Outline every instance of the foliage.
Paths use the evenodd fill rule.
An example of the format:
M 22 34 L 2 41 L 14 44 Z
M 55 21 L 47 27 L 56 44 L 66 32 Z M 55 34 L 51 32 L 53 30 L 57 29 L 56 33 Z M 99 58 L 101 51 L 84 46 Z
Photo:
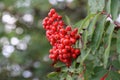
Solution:
M 60 68 L 60 71 L 56 72 L 53 72 L 49 74 L 49 78 L 54 75 L 55 80 L 57 79 L 60 80 L 119 80 L 120 78 L 120 37 L 120 25 L 119 25 L 120 23 L 118 22 L 116 20 L 119 14 L 120 4 L 119 6 L 120 2 L 119 0 L 106 0 L 108 1 L 102 0 L 88 0 L 88 13 L 86 17 L 82 20 L 79 21 L 75 24 L 73 26 L 78 28 L 80 34 L 82 34 L 82 37 L 76 45 L 78 45 L 81 51 L 81 55 L 79 55 L 77 59 L 73 61 L 72 65 L 69 68 L 64 65 L 64 66 L 59 63 L 55 64 L 54 68 Z M 70 23 L 70 19 L 69 21 L 68 15 L 66 18 L 68 22 L 69 25 Z M 110 20 L 107 19 L 109 18 Z M 117 24 L 115 23 L 117 22 Z M 54 80 L 53 78 L 52 80 Z M 107 77 L 104 77 L 105 76 Z
M 50 1 L 52 0 L 0 0 L 0 56 L 0 80 L 66 80 L 80 80 L 98 80 L 102 77 L 107 73 L 108 73 L 106 80 L 119 80 L 120 78 L 120 37 L 119 22 L 116 21 L 120 12 L 120 0 L 73 0 L 73 2 L 66 2 L 70 0 L 57 0 L 56 4 L 51 4 Z M 63 19 L 64 19 L 67 25 L 71 25 L 71 26 L 79 28 L 79 32 L 82 33 L 82 40 L 81 40 L 76 43 L 76 47 L 79 47 L 81 50 L 81 54 L 77 59 L 73 61 L 72 65 L 68 69 L 64 64 L 59 62 L 53 66 L 51 66 L 51 62 L 48 57 L 48 52 L 51 46 L 49 44 L 45 36 L 45 32 L 42 27 L 42 23 L 41 25 L 43 19 L 51 8 L 55 8 L 57 12 L 61 15 L 63 15 Z M 25 76 L 25 74 L 29 74 L 29 76 Z M 7 55 L 8 52 L 11 55 Z M 19 42 L 16 42 L 16 38 L 17 40 Z M 25 17 L 27 14 L 27 18 Z M 111 20 L 107 20 L 110 19 L 111 17 Z M 31 16 L 31 21 L 30 19 Z
M 0 0 L 0 80 L 46 80 L 48 79 L 49 80 L 46 75 L 50 72 L 54 70 L 52 66 L 51 67 L 51 62 L 48 57 L 48 52 L 51 47 L 48 42 L 45 36 L 45 32 L 42 27 L 42 21 L 43 19 L 47 14 L 49 10 L 49 9 L 54 8 L 61 14 L 63 15 L 65 14 L 70 17 L 72 23 L 71 24 L 86 16 L 86 10 L 84 9 L 86 6 L 86 1 L 84 0 L 74 1 L 70 3 L 66 2 L 67 1 L 61 2 L 57 1 L 57 4 L 55 5 L 50 3 L 50 0 Z M 79 8 L 81 8 L 81 11 L 79 11 Z M 75 12 L 73 16 L 73 11 Z M 81 4 L 82 2 L 82 6 Z M 26 75 L 27 73 L 27 77 Z

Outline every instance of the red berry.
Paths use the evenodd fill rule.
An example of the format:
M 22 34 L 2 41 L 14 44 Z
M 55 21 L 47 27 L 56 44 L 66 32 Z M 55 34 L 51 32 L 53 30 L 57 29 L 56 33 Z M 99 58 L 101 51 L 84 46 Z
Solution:
M 63 44 L 60 44 L 59 47 L 59 49 L 64 49 L 65 48 Z
M 53 14 L 56 12 L 55 9 L 51 9 L 50 12 Z
M 48 20 L 47 23 L 49 25 L 52 23 Z
M 53 53 L 53 50 L 51 49 L 50 48 L 49 53 Z
M 71 27 L 69 26 L 67 26 L 66 29 L 66 31 L 71 31 Z
M 77 55 L 73 53 L 72 56 L 74 59 L 77 58 Z
M 51 18 L 48 20 L 52 23 L 54 20 L 55 19 Z
M 53 25 L 51 28 L 51 30 L 56 31 L 56 29 Z
M 53 13 L 53 18 L 56 19 L 57 19 L 58 15 L 56 12 L 54 15 Z
M 61 19 L 61 21 L 59 21 L 59 23 L 61 26 L 65 24 L 64 23 Z
M 59 33 L 61 38 L 65 37 L 64 36 L 63 34 Z M 62 39 L 61 40 L 62 42 Z M 63 40 L 64 40 L 64 39 L 63 38 Z
M 76 40 L 77 39 L 71 38 L 70 39 L 71 43 L 75 44 Z
M 70 39 L 70 36 L 68 35 L 65 36 L 66 39 Z
M 63 54 L 63 58 L 65 59 L 68 58 L 67 54 Z
M 61 20 L 62 18 L 62 16 L 58 16 L 58 20 Z
M 71 46 L 68 45 L 64 47 L 67 49 L 68 50 L 72 49 L 71 48 Z
M 75 35 L 75 38 L 78 39 L 80 38 L 80 35 Z
M 69 53 L 67 54 L 68 58 L 71 58 L 71 53 Z
M 50 18 L 46 17 L 45 18 L 43 21 L 47 22 L 49 19 Z
M 48 13 L 48 16 L 51 17 L 54 15 L 52 13 Z
M 66 33 L 66 31 L 64 29 L 60 29 L 60 31 L 64 36 Z
M 64 41 L 63 39 L 63 44 L 65 45 L 69 45 L 70 42 L 69 39 L 65 39 Z
M 62 53 L 67 53 L 67 50 L 66 49 L 62 49 Z
M 75 49 L 75 54 L 78 55 L 80 54 L 80 50 L 79 49 Z
M 59 61 L 58 60 L 66 64 L 66 65 L 68 68 L 71 64 L 73 57 L 74 59 L 77 58 L 80 53 L 80 50 L 75 48 L 73 48 L 73 46 L 80 37 L 77 33 L 78 31 L 78 29 L 76 28 L 72 30 L 71 26 L 66 26 L 68 27 L 64 28 L 65 25 L 62 19 L 62 16 L 58 15 L 55 10 L 56 9 L 51 9 L 49 13 L 48 12 L 48 17 L 45 18 L 42 23 L 43 25 L 43 27 L 46 31 L 46 36 L 53 48 L 49 50 L 49 58 L 53 60 L 51 61 L 57 62 L 55 61 Z

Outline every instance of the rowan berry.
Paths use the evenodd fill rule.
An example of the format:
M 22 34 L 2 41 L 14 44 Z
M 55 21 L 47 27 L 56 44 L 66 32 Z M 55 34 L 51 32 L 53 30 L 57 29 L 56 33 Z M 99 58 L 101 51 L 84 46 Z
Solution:
M 73 46 L 76 42 L 77 40 L 81 38 L 79 34 L 77 34 L 78 30 L 77 28 L 76 28 L 72 30 L 71 26 L 67 26 L 65 25 L 63 19 L 62 21 L 62 16 L 58 15 L 55 10 L 56 9 L 51 9 L 49 13 L 48 12 L 48 17 L 47 17 L 44 19 L 42 25 L 43 23 L 43 27 L 46 31 L 46 36 L 51 45 L 53 46 L 52 49 L 49 50 L 49 58 L 56 62 L 56 61 L 60 61 L 66 64 L 66 66 L 70 67 L 69 66 L 71 65 L 72 61 L 72 59 L 76 59 L 80 53 L 80 50 L 73 47 Z
M 69 45 L 70 42 L 69 39 L 64 39 L 63 42 L 64 45 Z
M 67 53 L 67 50 L 66 49 L 62 49 L 62 53 Z
M 54 14 L 56 12 L 55 9 L 51 9 L 50 12 L 50 13 Z
M 71 31 L 71 27 L 69 26 L 67 26 L 66 29 L 66 31 Z
M 74 59 L 77 58 L 77 55 L 73 53 L 72 56 Z

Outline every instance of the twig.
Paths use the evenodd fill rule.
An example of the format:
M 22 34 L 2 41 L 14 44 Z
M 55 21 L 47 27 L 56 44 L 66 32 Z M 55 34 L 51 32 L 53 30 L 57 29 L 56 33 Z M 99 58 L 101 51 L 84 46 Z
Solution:
M 112 18 L 111 14 L 106 13 L 108 12 L 102 11 L 101 14 L 103 14 L 110 18 L 116 26 L 115 29 L 119 29 L 120 27 L 120 23 L 118 21 L 114 21 Z

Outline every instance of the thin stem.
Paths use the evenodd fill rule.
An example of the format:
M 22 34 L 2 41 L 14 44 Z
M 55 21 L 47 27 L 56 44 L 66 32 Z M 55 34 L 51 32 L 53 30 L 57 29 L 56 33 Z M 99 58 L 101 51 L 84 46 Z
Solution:
M 120 23 L 118 21 L 114 21 L 112 18 L 111 14 L 106 13 L 108 12 L 102 11 L 101 14 L 103 14 L 110 18 L 116 26 L 116 28 L 120 28 Z

